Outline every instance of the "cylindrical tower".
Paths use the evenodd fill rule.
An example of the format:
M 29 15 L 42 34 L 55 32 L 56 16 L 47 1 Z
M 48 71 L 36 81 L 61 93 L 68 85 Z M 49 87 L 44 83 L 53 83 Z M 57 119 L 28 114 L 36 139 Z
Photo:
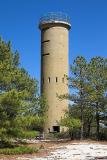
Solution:
M 40 19 L 39 27 L 41 31 L 41 94 L 44 94 L 47 99 L 48 103 L 48 110 L 46 114 L 47 116 L 44 129 L 46 133 L 51 132 L 59 132 L 65 129 L 61 127 L 60 127 L 58 123 L 65 113 L 65 109 L 66 111 L 68 107 L 68 103 L 67 100 L 59 100 L 57 94 L 60 95 L 68 93 L 68 87 L 66 81 L 66 79 L 64 79 L 64 74 L 68 75 L 68 44 L 69 30 L 71 27 L 69 18 L 67 15 L 60 13 L 49 13 L 49 14 L 45 16 Z

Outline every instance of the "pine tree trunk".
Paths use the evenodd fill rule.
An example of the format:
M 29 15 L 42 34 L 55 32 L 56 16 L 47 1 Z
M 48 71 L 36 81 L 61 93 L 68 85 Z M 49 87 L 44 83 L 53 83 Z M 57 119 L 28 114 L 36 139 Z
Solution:
M 87 123 L 88 127 L 87 132 L 87 137 L 90 138 L 91 129 L 91 125 L 93 117 L 89 117 L 88 120 L 88 125 Z
M 89 122 L 88 124 L 88 131 L 87 136 L 89 139 L 90 135 L 90 129 L 91 127 Z
M 96 104 L 96 139 L 99 140 L 99 119 L 100 121 L 99 117 L 98 106 L 98 101 Z
M 84 125 L 83 118 L 83 106 L 81 106 L 81 132 L 80 139 L 83 140 L 83 123 Z
M 96 126 L 97 124 L 96 133 L 96 139 L 99 140 L 99 114 L 100 113 L 96 112 Z

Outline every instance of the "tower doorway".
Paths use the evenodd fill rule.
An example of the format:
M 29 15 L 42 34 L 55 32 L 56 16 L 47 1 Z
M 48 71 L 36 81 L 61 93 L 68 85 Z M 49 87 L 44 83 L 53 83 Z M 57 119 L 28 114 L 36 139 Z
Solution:
M 60 126 L 53 126 L 53 132 L 60 132 Z

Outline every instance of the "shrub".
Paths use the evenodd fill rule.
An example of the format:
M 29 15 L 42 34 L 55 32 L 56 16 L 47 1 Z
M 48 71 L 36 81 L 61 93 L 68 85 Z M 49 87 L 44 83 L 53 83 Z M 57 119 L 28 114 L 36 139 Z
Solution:
M 64 139 L 69 138 L 69 132 L 67 131 L 65 132 L 54 132 L 47 134 L 45 138 L 50 139 Z
M 68 128 L 70 137 L 72 140 L 73 136 L 73 132 L 80 128 L 81 127 L 81 123 L 79 119 L 73 118 L 72 118 L 68 115 L 66 115 L 62 120 L 61 118 L 60 125 L 63 126 L 64 126 Z
M 29 139 L 37 137 L 39 134 L 39 132 L 37 131 L 23 131 L 22 134 L 22 138 Z
M 10 148 L 6 148 L 0 149 L 0 154 L 10 155 L 23 154 L 32 154 L 38 152 L 38 149 L 33 147 L 23 146 L 18 146 L 20 147 Z

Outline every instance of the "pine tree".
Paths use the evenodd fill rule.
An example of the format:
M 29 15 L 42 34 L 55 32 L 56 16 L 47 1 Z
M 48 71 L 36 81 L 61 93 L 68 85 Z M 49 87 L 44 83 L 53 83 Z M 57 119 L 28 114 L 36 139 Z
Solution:
M 39 103 L 38 90 L 38 83 L 36 79 L 31 78 L 27 71 L 23 68 L 19 68 L 19 53 L 17 52 L 13 53 L 10 42 L 6 43 L 0 37 L 0 137 L 1 145 L 8 145 L 12 143 L 11 138 L 21 137 L 22 126 L 21 121 L 24 117 L 29 115 L 29 118 L 33 116 L 33 111 L 36 112 L 38 106 L 40 102 Z M 34 108 L 34 110 L 31 109 Z M 43 122 L 44 121 L 40 122 L 43 123 Z

